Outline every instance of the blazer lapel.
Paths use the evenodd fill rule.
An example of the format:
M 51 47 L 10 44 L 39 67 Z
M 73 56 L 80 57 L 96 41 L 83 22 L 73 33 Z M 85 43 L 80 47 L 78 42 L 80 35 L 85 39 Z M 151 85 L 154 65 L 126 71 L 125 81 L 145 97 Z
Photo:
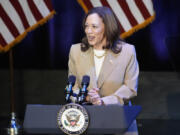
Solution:
M 115 63 L 115 60 L 116 54 L 113 54 L 113 51 L 112 53 L 109 49 L 105 58 L 100 72 L 98 80 L 98 88 L 101 88 L 103 83 L 104 83 L 105 80 L 110 74 L 113 70 L 115 66 L 117 63 L 116 61 Z
M 84 64 L 86 65 L 83 65 L 86 69 L 85 73 L 90 76 L 90 83 L 88 89 L 97 88 L 97 81 L 95 69 L 94 59 L 94 55 L 92 47 L 90 47 L 86 55 L 85 54 Z M 87 67 L 89 68 L 86 68 Z

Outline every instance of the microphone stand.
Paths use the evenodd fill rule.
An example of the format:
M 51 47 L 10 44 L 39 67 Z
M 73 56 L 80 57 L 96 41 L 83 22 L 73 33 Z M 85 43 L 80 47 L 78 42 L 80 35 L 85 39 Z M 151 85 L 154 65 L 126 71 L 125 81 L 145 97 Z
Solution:
M 80 89 L 79 96 L 78 100 L 79 98 L 79 104 L 84 105 L 92 105 L 92 103 L 88 102 L 86 102 L 86 99 L 88 91 L 83 92 L 82 89 Z

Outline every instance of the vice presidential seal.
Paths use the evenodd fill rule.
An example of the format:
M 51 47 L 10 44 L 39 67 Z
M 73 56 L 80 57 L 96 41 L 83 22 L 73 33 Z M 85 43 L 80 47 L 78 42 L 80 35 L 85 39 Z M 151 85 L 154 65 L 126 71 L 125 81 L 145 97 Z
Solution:
M 83 107 L 80 105 L 72 103 L 62 106 L 62 107 L 58 113 L 57 118 L 57 122 L 60 129 L 65 133 L 71 135 L 75 135 L 84 133 L 88 127 L 89 121 L 89 117 L 87 112 L 84 107 Z

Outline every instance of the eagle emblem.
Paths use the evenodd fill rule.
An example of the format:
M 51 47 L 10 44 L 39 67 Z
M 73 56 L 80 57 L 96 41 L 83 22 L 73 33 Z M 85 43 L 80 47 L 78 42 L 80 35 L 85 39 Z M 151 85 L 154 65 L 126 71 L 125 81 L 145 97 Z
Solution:
M 68 122 L 69 123 L 71 124 L 67 124 L 67 122 L 64 122 L 68 125 L 66 126 L 73 126 L 71 127 L 78 126 L 77 124 L 80 118 L 80 115 L 66 115 L 66 118 Z

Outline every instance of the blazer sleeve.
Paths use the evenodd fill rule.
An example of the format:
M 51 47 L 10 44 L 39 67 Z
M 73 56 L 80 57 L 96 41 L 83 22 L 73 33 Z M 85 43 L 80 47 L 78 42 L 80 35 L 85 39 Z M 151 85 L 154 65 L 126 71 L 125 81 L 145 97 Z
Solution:
M 76 57 L 75 52 L 75 47 L 73 44 L 70 50 L 69 56 L 68 67 L 68 76 L 73 75 L 77 77 L 77 74 L 76 68 L 75 63 L 76 65 L 75 60 L 75 55 Z M 73 88 L 73 91 L 79 90 L 79 87 L 77 81 L 76 81 L 76 82 Z M 78 79 L 76 77 L 76 80 Z
M 125 72 L 124 80 L 124 84 L 118 89 L 117 90 L 115 93 L 109 96 L 103 97 L 102 99 L 105 105 L 106 104 L 119 104 L 123 105 L 124 103 L 124 101 L 128 100 L 133 97 L 136 96 L 137 96 L 137 87 L 138 83 L 139 69 L 138 61 L 137 61 L 135 49 L 133 46 L 130 52 L 129 50 L 130 54 L 130 58 Z

